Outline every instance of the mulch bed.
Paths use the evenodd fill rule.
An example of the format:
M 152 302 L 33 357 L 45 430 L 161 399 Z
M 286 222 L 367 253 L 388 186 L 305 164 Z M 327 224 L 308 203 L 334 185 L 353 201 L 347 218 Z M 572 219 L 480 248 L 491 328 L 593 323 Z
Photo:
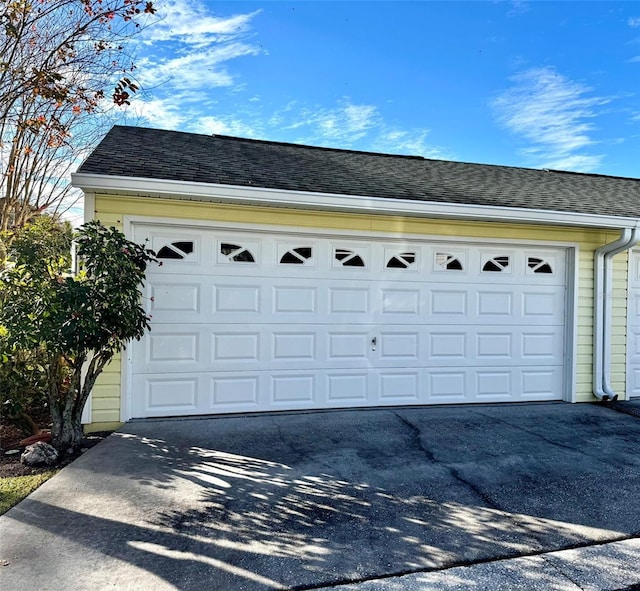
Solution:
M 20 462 L 20 457 L 26 446 L 19 443 L 26 437 L 22 431 L 6 421 L 1 419 L 0 424 L 0 478 L 33 475 L 49 471 L 53 468 L 61 468 L 72 462 L 111 433 L 110 431 L 91 433 L 86 437 L 80 449 L 74 453 L 61 454 L 59 461 L 55 466 L 29 467 Z M 6 453 L 13 450 L 19 450 L 19 453 Z

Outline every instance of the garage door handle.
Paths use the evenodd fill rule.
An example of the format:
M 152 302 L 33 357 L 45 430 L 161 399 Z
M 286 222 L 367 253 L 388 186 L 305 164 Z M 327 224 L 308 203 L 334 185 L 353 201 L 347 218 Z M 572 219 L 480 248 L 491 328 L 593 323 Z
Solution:
M 374 351 L 376 350 L 377 340 L 376 336 L 371 339 L 371 350 Z

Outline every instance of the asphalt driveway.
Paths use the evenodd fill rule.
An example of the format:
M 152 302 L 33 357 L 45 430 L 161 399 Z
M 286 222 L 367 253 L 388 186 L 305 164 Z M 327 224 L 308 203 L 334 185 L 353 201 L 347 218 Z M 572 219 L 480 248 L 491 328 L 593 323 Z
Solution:
M 344 411 L 200 419 L 135 421 L 96 446 L 0 519 L 0 588 L 14 591 L 58 589 L 195 589 L 230 590 L 323 588 L 360 582 L 367 590 L 376 581 L 513 557 L 531 561 L 531 577 L 540 577 L 543 570 L 534 558 L 542 553 L 621 540 L 640 536 L 640 419 L 602 406 L 559 403 Z

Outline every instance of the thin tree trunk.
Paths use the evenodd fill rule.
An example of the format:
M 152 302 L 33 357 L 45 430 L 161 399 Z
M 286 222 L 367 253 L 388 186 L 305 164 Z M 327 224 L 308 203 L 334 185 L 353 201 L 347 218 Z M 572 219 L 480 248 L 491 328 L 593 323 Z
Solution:
M 63 373 L 62 356 L 53 354 L 49 364 L 49 399 L 52 424 L 52 445 L 60 451 L 74 450 L 80 446 L 84 437 L 84 433 L 81 420 L 83 404 L 80 408 L 74 402 L 80 394 L 79 383 L 79 375 L 80 369 L 76 370 L 66 392 L 63 383 Z

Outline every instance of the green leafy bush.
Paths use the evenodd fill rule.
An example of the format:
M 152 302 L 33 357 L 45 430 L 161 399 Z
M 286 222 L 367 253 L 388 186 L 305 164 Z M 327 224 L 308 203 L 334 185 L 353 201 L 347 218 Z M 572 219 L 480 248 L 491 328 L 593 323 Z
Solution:
M 9 249 L 9 258 L 14 264 L 6 265 L 0 280 L 0 326 L 4 332 L 5 349 L 15 362 L 18 352 L 42 351 L 44 374 L 52 425 L 53 445 L 62 450 L 77 447 L 83 439 L 81 419 L 83 408 L 97 378 L 111 358 L 132 339 L 140 339 L 149 327 L 149 319 L 140 303 L 140 288 L 143 283 L 147 264 L 155 259 L 153 252 L 128 240 L 116 228 L 107 228 L 96 222 L 88 222 L 76 233 L 77 255 L 82 262 L 82 270 L 75 274 L 68 272 L 70 245 L 71 234 L 54 226 L 39 229 L 27 228 L 14 239 Z
M 2 395 L 2 416 L 22 430 L 26 436 L 37 434 L 40 429 L 34 417 L 41 417 L 48 414 L 48 407 L 47 384 L 45 367 L 46 359 L 45 352 L 40 348 L 30 350 L 17 350 L 2 356 L 2 362 L 0 366 L 0 391 Z

